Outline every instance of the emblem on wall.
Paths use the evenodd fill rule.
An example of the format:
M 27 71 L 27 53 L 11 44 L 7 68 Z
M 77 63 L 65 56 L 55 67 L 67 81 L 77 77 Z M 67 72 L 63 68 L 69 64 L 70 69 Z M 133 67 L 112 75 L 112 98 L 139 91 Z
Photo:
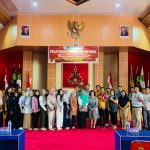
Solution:
M 79 22 L 77 21 L 72 21 L 72 22 L 69 20 L 68 19 L 67 26 L 70 32 L 67 33 L 71 38 L 76 39 L 80 38 L 80 33 L 84 30 L 85 26 L 83 22 L 79 24 Z

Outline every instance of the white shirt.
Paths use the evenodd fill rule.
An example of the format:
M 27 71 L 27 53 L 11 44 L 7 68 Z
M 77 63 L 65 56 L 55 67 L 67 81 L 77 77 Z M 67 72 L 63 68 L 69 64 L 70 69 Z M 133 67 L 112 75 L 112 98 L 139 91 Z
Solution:
M 143 105 L 144 103 L 144 106 L 148 109 L 146 110 L 150 110 L 150 93 L 148 94 L 143 94 L 144 100 Z
M 143 101 L 143 94 L 140 92 L 136 92 L 138 93 L 133 93 L 132 96 L 132 106 L 135 107 L 142 107 L 143 105 L 143 103 L 141 102 L 139 102 L 138 98 L 142 99 Z
M 46 103 L 46 99 L 45 96 L 41 95 L 39 98 L 39 103 L 43 110 L 44 109 L 46 112 L 46 106 L 45 108 Z
M 56 106 L 57 110 L 58 109 L 62 108 L 63 110 L 63 100 L 60 99 L 60 95 L 58 95 L 57 97 Z

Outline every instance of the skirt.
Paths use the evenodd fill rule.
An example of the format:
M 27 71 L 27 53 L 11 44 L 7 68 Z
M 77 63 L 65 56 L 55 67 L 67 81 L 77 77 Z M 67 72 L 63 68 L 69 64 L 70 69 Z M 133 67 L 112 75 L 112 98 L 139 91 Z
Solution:
M 89 113 L 89 119 L 95 119 L 99 118 L 98 108 L 95 108 L 95 109 L 91 111 L 90 109 Z
M 24 114 L 23 124 L 23 128 L 26 129 L 30 129 L 31 127 L 31 114 Z

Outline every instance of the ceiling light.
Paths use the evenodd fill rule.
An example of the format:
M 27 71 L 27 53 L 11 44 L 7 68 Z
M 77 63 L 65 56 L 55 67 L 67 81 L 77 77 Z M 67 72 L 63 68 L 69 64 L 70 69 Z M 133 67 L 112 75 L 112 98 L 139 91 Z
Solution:
M 37 2 L 33 2 L 33 6 L 37 6 Z
M 118 2 L 116 5 L 116 8 L 119 8 L 120 6 L 120 4 Z

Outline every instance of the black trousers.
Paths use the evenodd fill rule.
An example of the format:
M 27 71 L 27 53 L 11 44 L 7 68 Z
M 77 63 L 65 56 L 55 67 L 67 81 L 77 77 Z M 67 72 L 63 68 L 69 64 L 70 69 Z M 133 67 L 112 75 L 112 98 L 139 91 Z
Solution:
M 87 112 L 79 112 L 79 128 L 86 128 L 86 122 L 87 116 Z
M 38 124 L 39 116 L 39 112 L 35 112 L 37 113 L 32 113 L 32 126 L 33 130 L 34 128 L 38 128 Z
M 110 111 L 109 113 L 108 109 L 105 110 L 106 118 L 106 123 L 109 124 L 109 117 Z
M 19 122 L 19 127 L 23 127 L 23 120 L 24 114 L 22 113 L 20 113 Z
M 111 120 L 112 125 L 117 125 L 117 112 L 110 112 Z
M 3 112 L 0 112 L 0 127 L 4 126 L 3 125 Z
M 63 114 L 63 128 L 66 128 L 67 126 L 67 103 L 65 102 L 62 104 L 64 105 Z
M 20 120 L 19 121 L 20 113 L 18 112 L 13 112 L 12 117 L 12 121 L 11 119 L 12 123 L 12 129 L 18 129 L 20 124 L 19 122 Z
M 100 123 L 101 124 L 99 125 L 104 127 L 106 122 L 106 114 L 105 109 L 103 109 L 99 108 L 100 121 L 99 119 Z
M 72 120 L 71 124 L 72 123 L 71 125 L 73 128 L 76 124 L 76 116 L 72 115 Z
M 46 118 L 46 111 L 42 108 L 40 106 L 40 124 L 41 128 L 45 128 Z

